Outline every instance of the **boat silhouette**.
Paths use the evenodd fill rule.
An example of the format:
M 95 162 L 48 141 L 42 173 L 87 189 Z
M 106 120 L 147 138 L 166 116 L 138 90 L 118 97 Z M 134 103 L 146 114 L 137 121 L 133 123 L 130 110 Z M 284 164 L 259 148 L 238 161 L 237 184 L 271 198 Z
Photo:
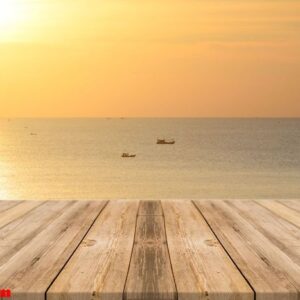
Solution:
M 126 158 L 132 158 L 136 157 L 136 154 L 130 154 L 126 152 L 124 153 L 122 153 L 121 157 Z
M 163 139 L 157 139 L 157 144 L 175 144 L 175 140 L 173 139 L 169 140 Z

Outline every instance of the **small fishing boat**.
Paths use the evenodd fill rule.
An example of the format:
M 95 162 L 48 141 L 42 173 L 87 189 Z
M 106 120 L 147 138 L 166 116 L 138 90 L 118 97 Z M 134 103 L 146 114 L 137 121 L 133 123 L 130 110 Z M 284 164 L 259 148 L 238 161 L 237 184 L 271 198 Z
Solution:
M 173 139 L 169 140 L 163 139 L 157 139 L 157 144 L 175 144 L 175 140 Z
M 136 154 L 122 153 L 121 157 L 126 158 L 132 158 L 136 157 Z

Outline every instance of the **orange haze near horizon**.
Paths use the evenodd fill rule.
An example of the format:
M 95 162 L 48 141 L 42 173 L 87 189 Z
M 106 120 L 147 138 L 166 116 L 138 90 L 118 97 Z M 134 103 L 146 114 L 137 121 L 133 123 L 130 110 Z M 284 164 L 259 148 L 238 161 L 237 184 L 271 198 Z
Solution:
M 294 0 L 160 0 L 102 0 L 73 1 L 69 0 L 0 0 L 0 117 L 214 117 L 300 117 L 300 1 Z

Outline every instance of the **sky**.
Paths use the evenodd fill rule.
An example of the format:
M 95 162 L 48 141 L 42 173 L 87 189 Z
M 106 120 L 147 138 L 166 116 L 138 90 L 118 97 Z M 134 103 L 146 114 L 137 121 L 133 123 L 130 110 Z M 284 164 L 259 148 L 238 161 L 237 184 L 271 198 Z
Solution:
M 82 0 L 0 0 L 0 117 L 10 118 L 21 117 L 300 117 L 300 1 L 296 0 Z

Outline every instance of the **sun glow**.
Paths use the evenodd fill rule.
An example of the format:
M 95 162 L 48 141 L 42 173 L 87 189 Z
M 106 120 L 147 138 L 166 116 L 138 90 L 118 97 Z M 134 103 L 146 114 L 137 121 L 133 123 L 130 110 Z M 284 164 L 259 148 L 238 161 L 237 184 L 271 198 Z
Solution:
M 20 19 L 20 11 L 19 11 L 17 3 L 11 0 L 0 0 L 0 23 L 1 29 L 16 24 Z
M 300 64 L 300 0 L 219 0 L 213 1 L 159 0 L 100 0 L 0 0 L 0 117 L 104 117 L 119 116 L 144 117 L 148 116 L 237 117 L 273 117 L 277 116 L 300 117 L 299 92 Z
M 13 39 L 20 36 L 24 30 L 24 26 L 28 24 L 30 14 L 29 13 L 28 5 L 23 2 L 19 0 L 0 0 L 0 41 Z

